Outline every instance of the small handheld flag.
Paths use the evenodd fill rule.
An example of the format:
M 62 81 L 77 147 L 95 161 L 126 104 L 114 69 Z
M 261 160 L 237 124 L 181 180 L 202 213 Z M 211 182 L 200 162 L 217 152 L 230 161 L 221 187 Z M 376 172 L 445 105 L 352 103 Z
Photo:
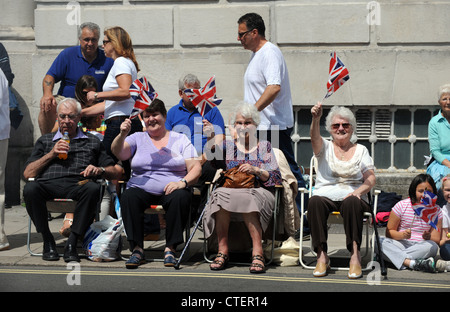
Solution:
M 420 203 L 413 205 L 414 213 L 435 229 L 439 231 L 437 227 L 440 209 L 440 208 L 436 203 L 437 199 L 437 195 L 434 194 L 428 191 L 425 191 Z
M 130 87 L 130 93 L 131 97 L 135 100 L 135 103 L 132 111 L 130 115 L 130 119 L 133 119 L 148 107 L 151 103 L 158 95 L 150 83 L 145 77 L 139 78 L 141 79 L 136 79 Z
M 208 81 L 203 88 L 199 89 L 185 89 L 184 92 L 190 99 L 192 103 L 197 109 L 202 116 L 206 116 L 204 115 L 213 108 L 221 103 L 222 99 L 216 97 L 215 75 L 208 80 Z
M 327 84 L 327 93 L 324 98 L 328 98 L 330 96 L 340 88 L 349 78 L 349 71 L 337 56 L 335 51 L 329 55 L 331 56 L 329 70 L 329 78 Z

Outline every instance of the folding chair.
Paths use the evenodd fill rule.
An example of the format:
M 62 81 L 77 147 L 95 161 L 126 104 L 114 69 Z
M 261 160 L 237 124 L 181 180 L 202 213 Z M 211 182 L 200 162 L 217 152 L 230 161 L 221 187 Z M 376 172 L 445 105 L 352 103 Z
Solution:
M 275 188 L 275 196 L 274 194 L 275 200 L 274 209 L 272 215 L 272 225 L 273 223 L 272 232 L 272 242 L 275 241 L 277 230 L 279 226 L 278 222 L 278 218 L 280 211 L 281 196 L 281 192 L 283 188 L 281 185 L 276 185 Z M 205 231 L 203 231 L 203 255 L 206 262 L 211 263 L 213 262 L 208 254 L 208 241 L 205 236 Z M 267 266 L 272 262 L 273 258 L 275 244 L 273 243 L 271 245 L 270 258 L 266 261 L 265 265 Z M 229 263 L 235 265 L 247 265 L 250 263 L 234 262 L 230 261 Z M 263 235 L 264 237 L 264 232 Z
M 378 241 L 378 235 L 374 218 L 377 207 L 378 195 L 382 192 L 378 190 L 374 190 L 374 199 L 373 212 L 364 212 L 364 217 L 363 224 L 365 228 L 365 236 L 366 238 L 365 243 L 366 251 L 362 258 L 366 257 L 369 253 L 369 261 L 366 267 L 361 270 L 363 271 L 372 270 L 372 261 L 375 249 L 375 237 Z M 312 156 L 310 163 L 309 190 L 305 188 L 299 188 L 299 192 L 302 192 L 301 205 L 301 219 L 299 249 L 299 261 L 303 268 L 310 269 L 315 269 L 315 266 L 310 266 L 305 263 L 303 249 L 304 239 L 303 235 L 304 219 L 307 215 L 307 211 L 305 211 L 305 202 L 304 197 L 305 193 L 308 193 L 310 199 L 313 194 L 314 188 L 314 176 L 317 165 L 317 160 L 315 156 Z M 343 218 L 339 212 L 331 212 L 328 218 L 328 224 L 343 224 Z M 349 267 L 331 267 L 332 270 L 349 270 Z M 338 249 L 327 252 L 330 257 L 339 251 Z M 315 257 L 316 255 L 311 245 L 310 250 L 311 254 Z M 371 226 L 373 229 L 372 234 L 369 236 L 369 230 Z M 369 200 L 371 197 L 369 193 Z
M 77 201 L 70 199 L 64 199 L 56 198 L 46 202 L 46 206 L 49 213 L 74 213 L 77 205 Z M 95 181 L 101 185 L 100 190 L 100 196 L 96 208 L 95 216 L 95 220 L 99 220 L 100 211 L 100 207 L 103 196 L 105 189 L 105 182 L 106 181 L 102 180 Z M 29 217 L 27 237 L 27 247 L 28 251 L 31 256 L 42 256 L 42 253 L 34 253 L 31 249 L 31 238 L 32 220 L 30 216 Z M 34 178 L 31 178 L 27 181 L 34 181 Z M 64 256 L 61 253 L 60 256 Z

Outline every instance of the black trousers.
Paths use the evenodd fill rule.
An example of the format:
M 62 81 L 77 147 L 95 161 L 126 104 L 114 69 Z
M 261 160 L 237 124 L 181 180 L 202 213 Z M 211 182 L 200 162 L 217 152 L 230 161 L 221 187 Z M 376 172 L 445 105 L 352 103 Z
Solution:
M 166 225 L 166 246 L 172 246 L 175 248 L 184 241 L 183 236 L 183 232 L 189 217 L 189 213 L 192 197 L 192 192 L 188 189 L 180 189 L 175 191 L 168 195 L 157 195 L 151 194 L 139 188 L 129 188 L 123 192 L 120 200 L 123 220 L 125 229 L 130 246 L 131 251 L 137 246 L 143 248 L 144 228 L 144 211 L 152 204 L 157 204 L 162 205 L 165 211 Z
M 48 216 L 48 212 L 46 206 L 46 201 L 56 198 L 66 198 L 78 201 L 74 214 L 73 223 L 71 227 L 71 231 L 76 234 L 80 235 L 84 234 L 94 219 L 96 210 L 100 197 L 100 190 L 101 186 L 96 182 L 90 181 L 81 186 L 77 184 L 79 178 L 61 178 L 43 181 L 31 181 L 26 184 L 24 188 L 23 193 L 27 211 L 39 233 L 49 233 Z
M 120 132 L 120 126 L 123 120 L 114 120 L 110 121 L 107 121 L 107 127 L 105 131 L 104 137 L 102 141 L 108 155 L 112 157 L 117 164 L 118 161 L 117 157 L 111 152 L 111 147 L 112 143 L 115 138 Z M 139 118 L 133 118 L 131 128 L 129 135 L 130 135 L 136 132 L 142 132 L 143 128 Z M 126 177 L 125 180 L 129 179 L 131 172 L 130 160 L 126 160 L 121 162 L 125 172 Z
M 321 247 L 327 253 L 327 241 L 328 237 L 327 224 L 327 220 L 331 211 L 338 211 L 340 212 L 344 222 L 344 228 L 346 236 L 346 247 L 351 253 L 354 240 L 356 242 L 359 250 L 361 244 L 363 227 L 363 216 L 364 212 L 370 212 L 370 205 L 364 201 L 355 196 L 348 197 L 342 201 L 335 202 L 325 197 L 319 196 L 312 196 L 309 200 L 307 217 L 311 232 L 312 245 L 315 252 Z

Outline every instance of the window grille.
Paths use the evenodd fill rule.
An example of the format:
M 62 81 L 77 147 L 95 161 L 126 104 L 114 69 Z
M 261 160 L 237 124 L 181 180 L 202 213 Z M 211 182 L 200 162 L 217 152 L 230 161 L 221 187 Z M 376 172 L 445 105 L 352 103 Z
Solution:
M 439 110 L 437 106 L 423 108 L 423 106 L 412 107 L 355 107 L 351 108 L 357 120 L 356 134 L 358 143 L 365 145 L 368 149 L 374 161 L 377 172 L 414 172 L 425 171 L 424 156 L 429 156 L 428 133 L 428 122 Z M 309 133 L 311 119 L 310 108 L 294 107 L 295 126 L 291 137 L 293 142 L 297 162 L 301 166 L 308 166 L 312 152 Z M 330 110 L 324 107 L 324 112 L 321 122 L 321 135 L 327 138 L 331 137 L 325 129 L 325 117 Z

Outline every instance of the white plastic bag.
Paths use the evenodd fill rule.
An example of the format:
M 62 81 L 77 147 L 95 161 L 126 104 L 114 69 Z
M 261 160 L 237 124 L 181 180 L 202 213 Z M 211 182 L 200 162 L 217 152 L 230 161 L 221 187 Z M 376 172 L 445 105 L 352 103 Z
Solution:
M 284 266 L 294 266 L 298 265 L 299 257 L 299 244 L 293 237 L 289 237 L 286 241 L 282 242 L 280 247 L 279 244 L 281 242 L 275 242 L 275 245 L 273 257 L 273 263 L 277 265 Z M 272 240 L 267 246 L 266 246 L 264 250 L 266 258 L 270 258 L 270 253 L 272 245 Z
M 120 205 L 117 197 L 113 195 L 115 202 L 115 208 L 118 219 L 115 219 L 108 215 L 101 221 L 94 222 L 86 232 L 83 241 L 83 248 L 88 258 L 93 261 L 114 261 L 120 257 L 121 245 L 121 235 L 124 229 L 120 211 Z

